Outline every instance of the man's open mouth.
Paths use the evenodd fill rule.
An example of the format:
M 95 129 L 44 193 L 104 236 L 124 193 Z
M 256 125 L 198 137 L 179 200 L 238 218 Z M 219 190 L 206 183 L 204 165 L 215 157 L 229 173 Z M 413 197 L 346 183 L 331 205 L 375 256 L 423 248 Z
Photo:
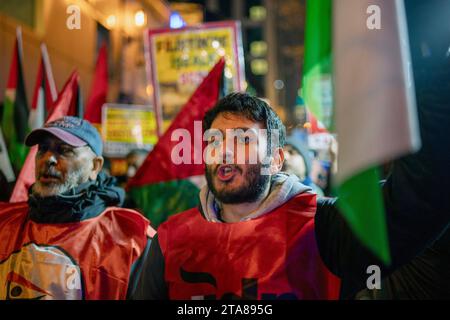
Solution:
M 238 174 L 239 171 L 237 167 L 232 165 L 220 165 L 216 171 L 216 175 L 218 178 L 220 180 L 224 182 L 229 181 L 237 174 Z
M 40 175 L 39 180 L 40 181 L 43 183 L 52 183 L 60 181 L 60 176 L 54 174 L 50 174 L 46 173 Z

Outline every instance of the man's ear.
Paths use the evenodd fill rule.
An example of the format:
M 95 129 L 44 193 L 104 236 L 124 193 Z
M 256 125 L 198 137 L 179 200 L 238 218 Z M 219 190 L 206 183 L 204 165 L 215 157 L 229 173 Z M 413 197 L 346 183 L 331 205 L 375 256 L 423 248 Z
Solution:
M 102 168 L 104 163 L 104 161 L 103 157 L 99 156 L 96 156 L 96 157 L 92 159 L 93 163 L 93 167 L 89 177 L 91 181 L 92 180 L 96 180 L 98 175 Z
M 277 173 L 281 171 L 283 165 L 284 159 L 284 152 L 283 148 L 279 147 L 275 149 L 271 158 L 270 170 L 270 174 L 272 175 Z

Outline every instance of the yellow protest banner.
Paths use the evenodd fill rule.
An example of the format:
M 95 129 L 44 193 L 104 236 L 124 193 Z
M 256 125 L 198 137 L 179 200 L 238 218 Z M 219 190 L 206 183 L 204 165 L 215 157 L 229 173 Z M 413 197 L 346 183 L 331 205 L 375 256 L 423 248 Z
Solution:
M 114 157 L 124 156 L 130 151 L 135 148 L 150 149 L 157 141 L 155 116 L 153 110 L 143 106 L 130 105 L 110 104 L 106 104 L 103 108 L 102 135 L 105 142 L 105 154 Z
M 154 95 L 154 104 L 161 123 L 164 122 L 165 126 L 169 124 L 189 98 L 204 78 L 221 57 L 225 57 L 224 84 L 226 92 L 243 90 L 244 86 L 243 53 L 239 22 L 231 21 L 213 23 L 207 23 L 197 26 L 178 29 L 167 29 L 149 30 L 146 45 L 146 59 Z

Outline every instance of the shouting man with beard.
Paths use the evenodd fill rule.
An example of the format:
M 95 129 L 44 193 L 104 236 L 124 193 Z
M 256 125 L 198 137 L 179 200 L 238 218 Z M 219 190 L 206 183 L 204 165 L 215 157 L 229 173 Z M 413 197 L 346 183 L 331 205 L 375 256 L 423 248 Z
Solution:
M 141 261 L 147 254 L 154 231 L 149 226 L 149 221 L 136 211 L 119 208 L 124 200 L 124 191 L 114 185 L 114 179 L 101 172 L 103 163 L 101 138 L 98 132 L 88 121 L 73 117 L 63 117 L 31 132 L 25 141 L 28 146 L 38 145 L 35 161 L 35 171 L 36 181 L 30 189 L 28 203 L 0 204 L 0 299 L 125 299 L 132 289 L 140 269 Z
M 339 291 L 339 280 L 328 271 L 321 259 L 314 237 L 314 214 L 317 208 L 315 197 L 310 188 L 302 184 L 296 176 L 280 173 L 284 158 L 283 147 L 285 136 L 285 129 L 280 119 L 266 103 L 259 99 L 242 93 L 234 93 L 220 100 L 215 107 L 206 113 L 203 122 L 203 128 L 210 137 L 207 148 L 212 152 L 206 160 L 206 173 L 207 185 L 200 192 L 201 206 L 174 216 L 161 225 L 150 250 L 152 255 L 145 263 L 137 289 L 133 297 L 137 299 L 315 299 L 337 299 Z
M 431 249 L 427 247 L 445 231 L 449 223 L 448 210 L 436 210 L 445 207 L 446 202 L 434 202 L 425 194 L 418 198 L 417 191 L 423 189 L 422 181 L 434 176 L 442 157 L 431 153 L 426 154 L 427 161 L 423 161 L 423 154 L 409 156 L 398 160 L 392 174 L 382 186 L 385 204 L 388 235 L 392 262 L 387 266 L 375 256 L 356 238 L 336 206 L 337 198 L 319 198 L 295 176 L 280 172 L 284 158 L 285 129 L 279 118 L 264 101 L 244 93 L 233 93 L 220 100 L 203 118 L 203 127 L 208 143 L 206 155 L 206 171 L 207 185 L 201 190 L 199 207 L 174 215 L 159 227 L 144 262 L 136 290 L 131 297 L 135 299 L 321 299 L 353 299 L 359 291 L 365 288 L 371 275 L 367 270 L 378 266 L 382 278 L 391 278 L 398 288 L 389 293 L 390 298 L 405 298 L 432 287 L 435 293 L 448 289 L 445 276 L 430 277 L 422 270 L 425 262 L 428 269 L 438 271 L 447 266 L 441 254 L 438 259 L 425 253 Z M 433 141 L 427 137 L 422 142 L 427 149 Z M 425 168 L 429 174 L 420 176 L 413 174 Z

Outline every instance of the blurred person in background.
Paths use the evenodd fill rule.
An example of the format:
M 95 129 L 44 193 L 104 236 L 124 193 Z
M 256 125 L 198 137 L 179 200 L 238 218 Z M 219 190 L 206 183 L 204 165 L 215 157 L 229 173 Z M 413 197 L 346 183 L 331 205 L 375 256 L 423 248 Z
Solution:
M 129 152 L 126 157 L 127 163 L 127 179 L 131 178 L 135 175 L 139 168 L 145 160 L 149 152 L 147 150 L 143 149 L 134 149 Z
M 286 142 L 284 148 L 284 155 L 285 159 L 283 164 L 282 171 L 291 174 L 295 174 L 300 180 L 303 184 L 308 186 L 312 188 L 315 193 L 319 196 L 323 196 L 324 194 L 322 190 L 313 182 L 310 176 L 312 165 L 312 160 L 310 151 L 307 145 L 298 140 L 291 136 L 286 138 Z

